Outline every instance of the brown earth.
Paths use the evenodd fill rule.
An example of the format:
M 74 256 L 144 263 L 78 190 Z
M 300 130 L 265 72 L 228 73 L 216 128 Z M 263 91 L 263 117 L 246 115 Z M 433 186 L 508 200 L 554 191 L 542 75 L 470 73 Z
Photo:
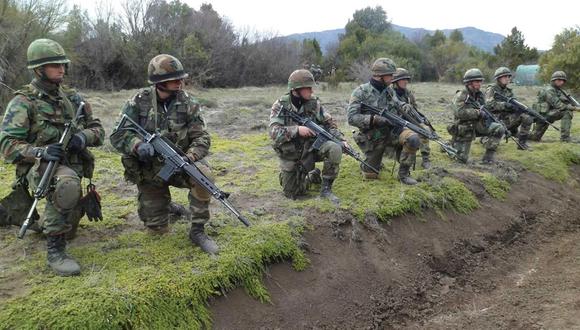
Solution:
M 305 236 L 312 265 L 304 272 L 296 272 L 287 264 L 272 265 L 264 280 L 271 293 L 272 304 L 262 304 L 238 289 L 211 302 L 215 329 L 347 328 L 514 329 L 561 329 L 580 328 L 580 298 L 577 293 L 580 288 L 580 199 L 575 188 L 554 183 L 530 172 L 523 172 L 505 201 L 484 197 L 478 210 L 468 215 L 425 213 L 422 217 L 406 216 L 395 219 L 389 224 L 380 224 L 369 218 L 363 223 L 351 221 L 348 215 L 338 213 L 332 223 L 313 213 L 309 219 L 316 227 Z M 572 170 L 576 179 L 580 178 L 580 166 Z

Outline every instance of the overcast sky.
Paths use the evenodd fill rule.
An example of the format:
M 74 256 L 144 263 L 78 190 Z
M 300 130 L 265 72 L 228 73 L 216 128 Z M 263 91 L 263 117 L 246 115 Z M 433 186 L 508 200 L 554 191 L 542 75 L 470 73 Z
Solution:
M 580 24 L 580 1 L 561 1 L 557 0 L 547 3 L 501 0 L 471 1 L 457 1 L 443 0 L 433 1 L 403 0 L 390 2 L 361 0 L 355 1 L 330 1 L 296 0 L 285 1 L 231 0 L 181 0 L 196 9 L 204 2 L 210 2 L 219 14 L 228 18 L 236 28 L 252 28 L 259 31 L 272 32 L 282 35 L 296 33 L 320 31 L 344 27 L 355 10 L 370 6 L 381 5 L 386 11 L 391 22 L 398 25 L 417 28 L 421 27 L 432 30 L 472 26 L 506 36 L 514 25 L 524 33 L 528 45 L 544 50 L 551 48 L 553 37 L 567 27 L 573 27 Z M 76 3 L 80 3 L 82 7 L 93 6 L 95 2 L 72 0 Z

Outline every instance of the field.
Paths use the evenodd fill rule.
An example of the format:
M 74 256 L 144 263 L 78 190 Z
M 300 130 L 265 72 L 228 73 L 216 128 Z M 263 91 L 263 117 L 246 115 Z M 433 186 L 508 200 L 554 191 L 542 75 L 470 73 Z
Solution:
M 146 234 L 136 212 L 136 187 L 124 181 L 120 157 L 108 144 L 94 151 L 97 157 L 95 182 L 103 199 L 105 221 L 92 223 L 83 218 L 77 237 L 69 243 L 70 253 L 80 261 L 84 272 L 77 278 L 57 278 L 46 268 L 44 238 L 31 232 L 24 241 L 14 238 L 18 228 L 0 228 L 0 329 L 25 328 L 114 328 L 407 328 L 571 328 L 580 326 L 577 312 L 580 301 L 570 292 L 579 285 L 578 238 L 580 228 L 578 186 L 580 175 L 580 120 L 574 119 L 572 144 L 560 144 L 556 130 L 549 129 L 544 142 L 532 144 L 534 152 L 518 151 L 513 142 L 501 143 L 498 165 L 482 166 L 477 161 L 482 155 L 481 145 L 474 142 L 472 166 L 453 163 L 433 145 L 433 169 L 412 172 L 421 184 L 411 187 L 400 185 L 391 172 L 395 162 L 386 158 L 379 182 L 362 181 L 356 161 L 345 157 L 334 190 L 342 202 L 338 207 L 318 198 L 318 186 L 305 198 L 290 201 L 282 196 L 278 180 L 278 162 L 266 132 L 271 104 L 286 91 L 282 85 L 259 88 L 190 90 L 204 106 L 204 116 L 213 141 L 209 158 L 219 186 L 232 194 L 231 200 L 254 225 L 246 229 L 214 200 L 208 230 L 223 251 L 213 259 L 192 246 L 187 239 L 188 224 L 182 219 L 174 219 L 170 234 L 155 238 Z M 420 107 L 432 120 L 441 136 L 448 138 L 445 127 L 452 117 L 449 104 L 458 85 L 419 83 L 413 85 Z M 89 92 L 84 93 L 110 134 L 122 105 L 135 91 L 105 93 Z M 316 91 L 326 109 L 336 118 L 348 138 L 352 130 L 346 123 L 345 108 L 354 85 L 345 83 L 333 88 L 322 84 Z M 13 176 L 12 165 L 0 164 L 0 198 L 8 193 Z M 515 92 L 524 103 L 532 105 L 538 87 L 515 87 Z M 186 205 L 186 190 L 172 189 L 173 200 Z

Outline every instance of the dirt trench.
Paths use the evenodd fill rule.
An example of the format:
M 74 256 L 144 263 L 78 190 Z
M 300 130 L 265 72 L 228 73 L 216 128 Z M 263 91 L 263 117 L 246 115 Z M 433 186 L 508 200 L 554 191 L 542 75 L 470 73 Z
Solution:
M 394 219 L 387 225 L 370 218 L 363 223 L 353 221 L 348 214 L 313 214 L 308 221 L 315 227 L 305 235 L 312 266 L 302 272 L 296 272 L 286 263 L 271 266 L 264 279 L 272 298 L 272 304 L 263 304 L 251 298 L 241 288 L 211 302 L 215 329 L 342 329 L 346 328 L 379 329 L 404 328 L 455 329 L 543 329 L 580 328 L 580 246 L 580 199 L 577 188 L 570 184 L 556 184 L 530 172 L 522 172 L 504 202 L 481 193 L 481 187 L 471 187 L 480 199 L 481 208 L 468 215 L 428 212 L 420 216 L 405 216 Z M 575 181 L 580 181 L 580 166 L 572 169 Z

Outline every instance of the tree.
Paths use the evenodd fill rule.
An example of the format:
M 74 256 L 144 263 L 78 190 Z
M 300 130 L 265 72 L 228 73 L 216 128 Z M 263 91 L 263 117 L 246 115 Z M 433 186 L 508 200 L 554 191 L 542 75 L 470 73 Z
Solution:
M 550 77 L 553 72 L 559 70 L 565 71 L 568 77 L 567 86 L 575 90 L 580 90 L 580 27 L 566 29 L 559 34 L 555 36 L 551 50 L 543 54 L 539 61 L 541 66 L 540 75 L 545 82 L 550 81 Z
M 320 64 L 323 58 L 321 48 L 319 42 L 315 39 L 304 39 L 302 42 L 302 52 L 301 57 L 302 63 L 313 64 Z
M 456 42 L 463 42 L 464 40 L 464 39 L 463 35 L 461 31 L 457 29 L 456 29 L 452 31 L 449 37 L 450 40 Z
M 506 66 L 514 70 L 515 70 L 519 64 L 534 63 L 538 60 L 539 55 L 536 48 L 531 48 L 525 44 L 525 39 L 522 33 L 515 27 L 513 27 L 510 34 L 498 45 L 493 49 L 498 61 L 498 65 L 502 66 Z

